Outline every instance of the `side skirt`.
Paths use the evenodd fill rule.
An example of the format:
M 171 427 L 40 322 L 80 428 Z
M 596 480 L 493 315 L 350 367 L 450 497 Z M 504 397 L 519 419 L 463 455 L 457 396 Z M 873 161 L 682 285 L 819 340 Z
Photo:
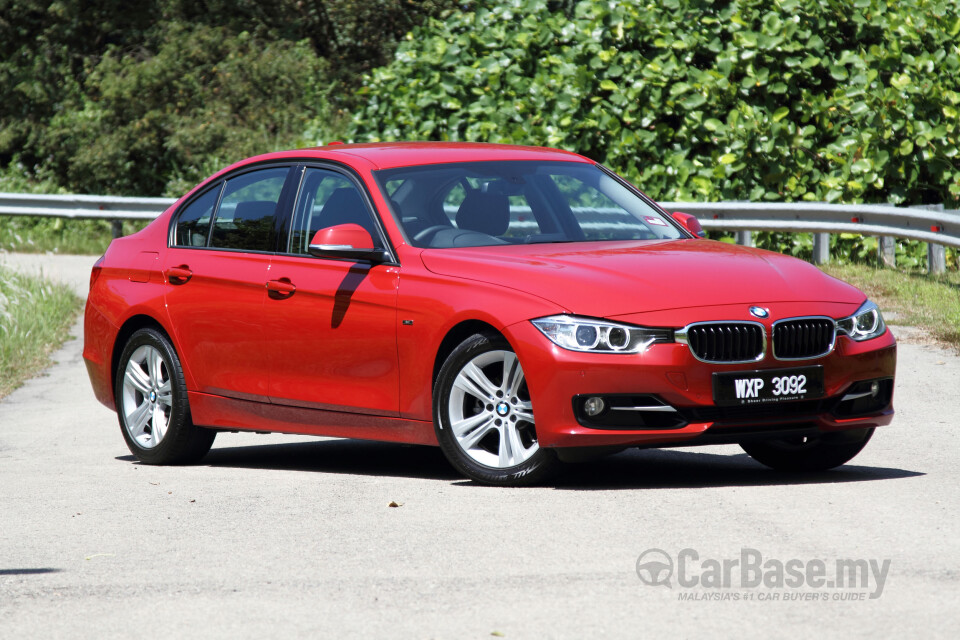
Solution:
M 257 431 L 350 438 L 438 446 L 432 422 L 397 418 L 293 407 L 223 397 L 190 391 L 188 395 L 194 424 L 215 429 Z

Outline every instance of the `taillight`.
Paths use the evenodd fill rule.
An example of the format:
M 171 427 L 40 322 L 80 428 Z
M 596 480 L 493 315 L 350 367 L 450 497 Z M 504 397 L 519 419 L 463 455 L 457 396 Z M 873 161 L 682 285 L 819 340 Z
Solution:
M 101 256 L 93 266 L 91 271 L 89 284 L 91 291 L 100 274 L 101 273 L 102 265 L 105 256 Z

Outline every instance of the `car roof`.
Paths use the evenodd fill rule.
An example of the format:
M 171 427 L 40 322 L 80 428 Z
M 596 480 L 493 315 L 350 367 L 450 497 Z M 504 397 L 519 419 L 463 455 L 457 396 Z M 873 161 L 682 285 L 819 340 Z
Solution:
M 361 158 L 374 165 L 377 170 L 399 167 L 452 162 L 522 160 L 593 162 L 575 153 L 551 148 L 484 143 L 424 142 L 386 142 L 379 143 L 344 144 L 334 143 L 323 146 L 267 154 L 248 159 L 244 164 L 249 162 L 296 158 L 316 158 L 350 163 L 348 156 Z

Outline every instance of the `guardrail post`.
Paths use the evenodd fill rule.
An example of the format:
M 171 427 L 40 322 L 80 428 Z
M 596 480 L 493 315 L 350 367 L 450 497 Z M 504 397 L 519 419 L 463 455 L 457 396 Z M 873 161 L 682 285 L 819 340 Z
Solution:
M 945 247 L 942 245 L 927 243 L 927 257 L 928 273 L 932 275 L 945 273 L 946 267 Z M 923 208 L 936 211 L 944 211 L 943 203 L 942 204 L 928 205 L 921 207 Z
M 945 274 L 946 266 L 945 246 L 929 243 L 927 247 L 928 270 L 929 274 Z
M 111 223 L 112 236 L 114 239 L 119 238 L 123 236 L 123 220 L 112 220 Z
M 830 253 L 830 233 L 813 233 L 813 254 L 812 258 L 813 264 L 819 265 L 829 263 Z
M 880 236 L 878 239 L 878 260 L 881 266 L 895 268 L 896 266 L 896 238 L 889 236 Z
M 752 232 L 749 230 L 742 230 L 740 231 L 736 231 L 736 243 L 740 245 L 753 247 Z

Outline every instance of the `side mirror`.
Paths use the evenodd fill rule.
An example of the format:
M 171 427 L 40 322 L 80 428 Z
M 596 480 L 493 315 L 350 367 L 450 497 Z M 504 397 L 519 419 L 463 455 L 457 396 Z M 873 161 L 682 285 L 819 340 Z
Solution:
M 701 238 L 706 237 L 706 234 L 698 220 L 694 215 L 681 212 L 673 212 L 672 215 L 675 220 L 688 231 L 694 235 Z
M 328 257 L 354 259 L 381 260 L 384 255 L 383 250 L 376 248 L 369 232 L 359 225 L 355 224 L 343 224 L 319 230 L 314 236 L 308 248 L 309 253 L 316 257 Z

